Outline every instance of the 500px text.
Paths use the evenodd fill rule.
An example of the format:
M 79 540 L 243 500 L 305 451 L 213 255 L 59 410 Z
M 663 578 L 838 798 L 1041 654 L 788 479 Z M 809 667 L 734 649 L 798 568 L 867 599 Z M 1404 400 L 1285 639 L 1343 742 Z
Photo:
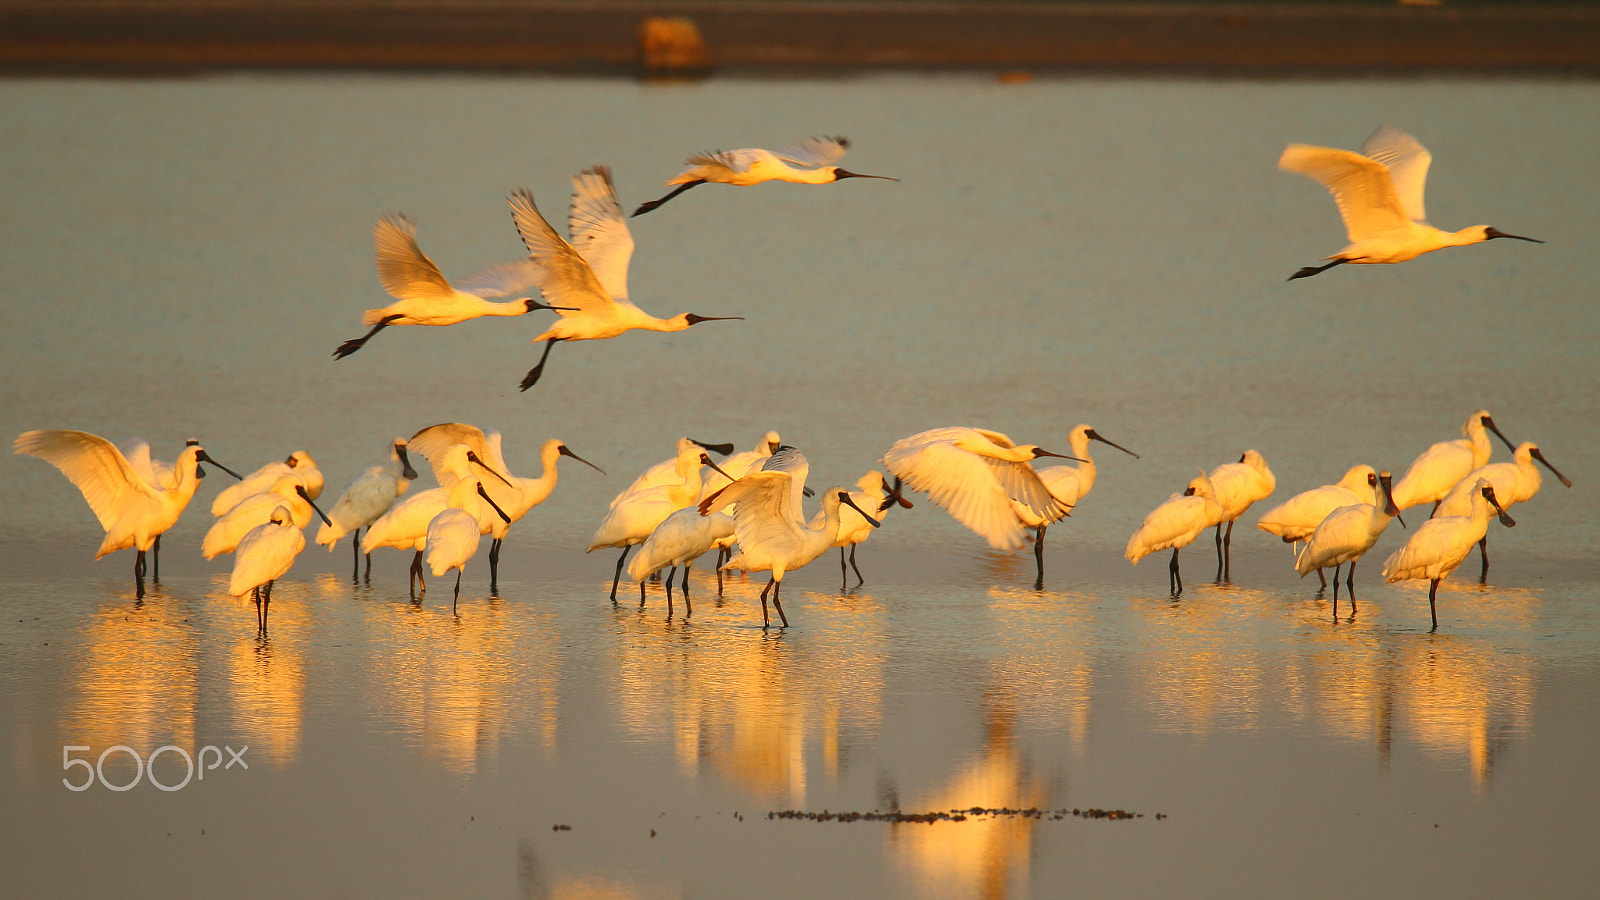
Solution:
M 206 772 L 217 768 L 230 769 L 236 764 L 245 770 L 250 767 L 243 757 L 249 746 L 238 749 L 208 745 L 200 748 L 195 756 L 175 745 L 167 745 L 154 749 L 146 759 L 128 745 L 115 745 L 105 749 L 92 765 L 87 758 L 74 758 L 73 753 L 92 750 L 87 745 L 65 745 L 63 749 L 63 770 L 69 772 L 78 767 L 84 770 L 81 781 L 75 783 L 71 777 L 64 777 L 61 782 L 71 791 L 85 791 L 97 781 L 108 790 L 119 792 L 129 790 L 147 777 L 151 784 L 163 791 L 176 791 L 188 785 L 191 779 L 203 780 Z M 107 780 L 104 770 L 106 759 L 120 753 L 132 757 L 136 767 L 132 779 L 121 785 Z M 174 783 L 165 783 L 157 778 L 155 768 L 156 759 L 164 755 L 180 758 L 185 768 L 183 779 Z M 227 763 L 223 765 L 224 749 L 228 755 Z

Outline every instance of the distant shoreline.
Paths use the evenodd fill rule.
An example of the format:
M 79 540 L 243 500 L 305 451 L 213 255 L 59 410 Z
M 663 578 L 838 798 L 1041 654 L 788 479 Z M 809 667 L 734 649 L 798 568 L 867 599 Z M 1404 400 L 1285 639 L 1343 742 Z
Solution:
M 637 31 L 648 14 L 687 16 L 695 21 L 710 53 L 711 71 L 731 74 L 808 73 L 921 69 L 1201 71 L 1225 74 L 1504 73 L 1600 75 L 1600 7 L 1205 4 L 950 3 L 630 2 L 561 3 L 466 0 L 378 3 L 355 0 L 222 0 L 212 3 L 177 0 L 95 0 L 55 3 L 38 0 L 0 0 L 0 74 L 167 75 L 249 70 L 534 72 L 629 76 L 643 74 Z

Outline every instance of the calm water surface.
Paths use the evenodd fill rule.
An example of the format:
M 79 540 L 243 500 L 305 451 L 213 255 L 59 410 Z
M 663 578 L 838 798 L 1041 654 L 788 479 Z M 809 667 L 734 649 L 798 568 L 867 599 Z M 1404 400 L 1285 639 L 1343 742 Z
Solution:
M 568 897 L 899 896 L 1579 896 L 1600 883 L 1596 695 L 1600 682 L 1597 330 L 1600 90 L 1586 82 L 1483 81 L 1229 82 L 1073 79 L 1004 86 L 975 76 L 672 85 L 541 79 L 305 77 L 171 82 L 16 81 L 0 84 L 3 169 L 0 433 L 55 427 L 146 438 L 164 459 L 193 435 L 221 462 L 244 471 L 303 447 L 322 464 L 330 498 L 395 437 L 444 420 L 502 430 L 513 469 L 532 474 L 536 442 L 555 435 L 610 474 L 568 466 L 553 497 L 510 533 L 495 597 L 481 557 L 468 570 L 457 616 L 441 587 L 410 603 L 401 553 L 379 554 L 370 584 L 351 582 L 347 551 L 308 550 L 277 589 L 268 639 L 224 588 L 231 561 L 199 558 L 214 481 L 165 541 L 161 586 L 134 602 L 128 552 L 91 562 L 100 534 L 76 490 L 37 459 L 0 457 L 0 892 L 7 896 L 487 896 Z M 770 427 L 810 456 L 814 486 L 853 483 L 896 438 L 940 424 L 981 424 L 1057 450 L 1080 421 L 1143 455 L 1098 454 L 1100 483 L 1071 519 L 1052 529 L 1044 589 L 1032 588 L 1032 558 L 998 556 L 928 503 L 894 514 L 858 555 L 867 584 L 841 593 L 833 556 L 789 578 L 790 630 L 761 631 L 755 595 L 764 580 L 696 578 L 694 615 L 605 597 L 615 555 L 581 553 L 609 498 L 683 434 L 750 446 Z M 1285 547 L 1240 521 L 1231 584 L 1211 584 L 1207 539 L 1184 555 L 1189 591 L 1169 599 L 1163 558 L 1130 569 L 1120 550 L 1145 513 L 1202 468 L 1260 449 L 1278 476 L 1277 502 L 1363 462 L 1397 471 L 1481 406 L 1567 473 L 1493 531 L 1489 583 L 1454 576 L 1440 589 L 1440 631 L 1429 634 L 1425 584 L 1379 585 L 1378 561 L 1404 538 L 1392 529 L 1358 573 L 1356 616 L 1294 576 Z M 373 272 L 370 230 L 377 214 L 404 210 L 446 274 L 463 274 L 520 252 L 501 198 L 523 185 L 559 220 L 575 171 L 612 164 L 625 207 L 654 196 L 689 151 L 781 143 L 815 132 L 855 138 L 848 168 L 903 178 L 823 187 L 702 188 L 634 222 L 633 298 L 656 314 L 744 315 L 745 321 L 559 348 L 535 391 L 517 392 L 542 317 L 387 331 L 348 361 L 328 355 L 384 297 Z M 1315 183 L 1273 170 L 1286 141 L 1357 147 L 1381 120 L 1412 130 L 1435 154 L 1428 208 L 1442 228 L 1484 223 L 1547 240 L 1446 250 L 1397 267 L 1350 267 L 1286 285 L 1288 273 L 1344 246 L 1332 203 Z M 92 761 L 119 744 L 146 758 L 159 748 L 247 747 L 245 762 L 175 789 L 66 789 L 63 748 Z M 976 817 L 927 825 L 769 820 L 769 811 L 939 811 L 971 807 L 1116 808 L 1144 814 L 1130 821 Z M 168 750 L 151 769 L 167 785 L 183 781 L 181 755 Z M 139 774 L 120 750 L 102 768 L 113 786 Z

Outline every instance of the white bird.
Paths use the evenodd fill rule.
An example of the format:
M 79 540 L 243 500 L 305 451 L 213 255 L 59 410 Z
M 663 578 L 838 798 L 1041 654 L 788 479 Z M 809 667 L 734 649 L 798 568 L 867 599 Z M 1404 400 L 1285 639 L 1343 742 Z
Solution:
M 1097 476 L 1097 468 L 1091 457 L 1089 446 L 1091 440 L 1102 442 L 1138 459 L 1137 454 L 1104 438 L 1093 427 L 1080 423 L 1069 435 L 1069 443 L 1073 456 L 1082 460 L 1077 466 L 1053 466 L 1036 470 L 1048 490 L 1061 504 L 1070 509 L 1092 490 Z M 1035 552 L 1037 572 L 1036 585 L 1043 589 L 1043 541 L 1049 523 L 1020 503 L 1013 503 L 1013 508 L 1024 525 L 1035 529 Z
M 304 450 L 297 450 L 281 461 L 267 464 L 220 492 L 213 502 L 211 512 L 214 517 L 220 517 L 224 515 L 243 499 L 269 490 L 284 476 L 293 476 L 306 487 L 309 497 L 314 500 L 320 497 L 325 485 L 324 477 L 314 460 Z
M 171 490 L 177 487 L 177 472 L 172 464 L 153 458 L 148 444 L 143 439 L 135 437 L 118 444 L 117 448 L 127 460 L 132 468 L 151 485 L 160 490 Z M 159 582 L 159 568 L 161 540 L 158 534 L 148 556 L 153 580 Z M 196 479 L 203 479 L 205 474 L 203 467 L 196 466 Z M 186 446 L 199 443 L 192 439 L 186 442 Z
M 1173 495 L 1146 516 L 1140 528 L 1132 534 L 1125 550 L 1125 557 L 1134 565 L 1145 556 L 1169 548 L 1173 550 L 1169 565 L 1169 586 L 1174 597 L 1181 593 L 1182 587 L 1178 558 L 1179 551 L 1188 545 L 1221 515 L 1222 510 L 1208 476 L 1203 472 L 1190 481 L 1184 493 Z
M 681 566 L 682 571 L 681 588 L 686 605 L 686 614 L 692 614 L 688 586 L 689 571 L 694 561 L 724 540 L 733 538 L 736 526 L 732 516 L 720 512 L 701 516 L 696 506 L 691 505 L 675 511 L 666 517 L 639 547 L 628 567 L 628 576 L 639 583 L 641 607 L 645 601 L 646 580 L 662 569 L 672 567 L 664 580 L 670 617 L 672 609 L 672 580 L 674 572 Z
M 39 457 L 59 469 L 81 492 L 106 533 L 95 559 L 127 547 L 137 549 L 135 568 L 136 597 L 143 598 L 146 555 L 159 536 L 174 525 L 190 501 L 198 485 L 199 462 L 208 462 L 238 478 L 237 474 L 216 462 L 196 442 L 186 446 L 172 465 L 177 474 L 172 489 L 157 488 L 135 470 L 111 441 L 86 432 L 70 430 L 33 430 L 22 433 L 13 442 L 14 453 Z
M 1532 442 L 1524 442 L 1515 449 L 1513 461 L 1488 464 L 1472 471 L 1447 494 L 1434 511 L 1434 517 L 1469 516 L 1473 502 L 1472 486 L 1482 479 L 1493 487 L 1501 509 L 1507 511 L 1517 504 L 1527 501 L 1537 494 L 1542 486 L 1542 476 L 1534 462 L 1544 465 L 1567 487 L 1571 487 L 1571 481 L 1548 462 L 1539 447 Z M 1481 578 L 1486 579 L 1489 564 L 1487 558 L 1487 531 L 1479 541 L 1482 566 Z
M 1371 264 L 1404 262 L 1424 253 L 1447 247 L 1471 245 L 1498 237 L 1543 243 L 1536 239 L 1504 233 L 1490 226 L 1476 225 L 1450 233 L 1427 224 L 1423 198 L 1431 154 L 1410 135 L 1385 123 L 1364 144 L 1361 152 L 1291 143 L 1279 158 L 1279 169 L 1303 174 L 1323 184 L 1334 197 L 1351 243 L 1323 265 L 1302 267 L 1289 280 L 1310 276 L 1344 263 Z
M 553 438 L 545 441 L 540 452 L 542 471 L 538 479 L 513 475 L 504 461 L 501 433 L 497 431 L 485 432 L 474 426 L 461 423 L 444 423 L 419 430 L 409 443 L 434 466 L 434 473 L 441 485 L 449 485 L 454 479 L 442 463 L 448 447 L 458 444 L 466 446 L 500 478 L 483 483 L 491 499 L 509 518 L 506 522 L 494 517 L 489 520 L 492 540 L 489 558 L 491 573 L 491 592 L 497 587 L 497 566 L 502 543 L 510 527 L 550 496 L 558 481 L 557 461 L 564 455 L 605 474 L 603 470 L 571 451 L 562 440 Z
M 422 581 L 423 552 L 427 545 L 427 527 L 434 517 L 451 505 L 451 490 L 463 481 L 475 480 L 474 465 L 497 478 L 501 477 L 466 446 L 457 444 L 447 450 L 442 464 L 448 472 L 449 485 L 411 493 L 368 527 L 362 542 L 362 552 L 368 554 L 381 547 L 414 550 L 414 555 L 409 570 L 408 591 L 414 591 L 417 583 Z M 478 509 L 470 510 L 488 533 L 492 513 L 486 506 L 478 503 Z M 488 496 L 479 484 L 480 496 L 486 501 Z M 425 581 L 422 586 L 425 594 Z
M 895 443 L 881 458 L 889 472 L 912 489 L 928 493 L 931 499 L 969 529 L 986 539 L 994 549 L 1014 552 L 1026 543 L 1025 527 L 1015 508 L 1019 505 L 1046 525 L 1066 516 L 1070 507 L 1055 498 L 1029 462 L 1040 457 L 1054 457 L 1083 462 L 1078 458 L 1044 450 L 1035 445 L 1016 445 L 1003 433 L 971 427 L 945 427 L 914 434 Z
M 1490 506 L 1495 508 L 1503 526 L 1512 527 L 1515 523 L 1500 506 L 1493 488 L 1486 479 L 1476 479 L 1473 484 L 1470 515 L 1464 516 L 1444 516 L 1430 519 L 1385 561 L 1381 574 L 1388 583 L 1411 579 L 1430 579 L 1429 599 L 1433 630 L 1437 630 L 1436 593 L 1439 583 L 1462 563 L 1472 548 L 1487 532 Z
M 385 514 L 418 476 L 411 464 L 407 452 L 408 441 L 398 436 L 392 441 L 388 462 L 371 467 L 355 477 L 344 489 L 328 512 L 330 523 L 320 527 L 315 539 L 317 544 L 327 546 L 330 554 L 342 536 L 350 533 L 355 563 L 358 573 L 362 555 L 360 548 L 360 531 Z M 371 561 L 368 555 L 367 568 L 369 578 Z
M 1218 465 L 1208 475 L 1215 498 L 1221 509 L 1219 517 L 1215 522 L 1218 563 L 1217 580 L 1227 580 L 1231 573 L 1231 534 L 1234 522 L 1255 502 L 1269 496 L 1275 489 L 1275 477 L 1260 454 L 1253 449 L 1244 452 L 1237 463 Z M 1225 536 L 1222 526 L 1225 522 L 1227 527 Z
M 329 520 L 310 498 L 307 488 L 295 475 L 284 475 L 268 490 L 245 498 L 212 524 L 202 540 L 202 555 L 208 560 L 222 554 L 233 552 L 246 534 L 255 527 L 270 520 L 275 509 L 281 505 L 290 509 L 295 527 L 304 529 L 314 512 L 327 524 Z
M 242 598 L 245 594 L 253 592 L 258 621 L 258 633 L 265 633 L 272 586 L 276 580 L 286 574 L 306 544 L 300 526 L 294 525 L 292 511 L 286 505 L 273 509 L 268 521 L 254 527 L 239 542 L 228 590 L 231 595 Z
M 676 457 L 677 482 L 630 493 L 615 500 L 598 527 L 586 549 L 585 553 L 604 548 L 621 548 L 622 552 L 618 559 L 610 596 L 613 601 L 626 560 L 633 547 L 644 542 L 650 535 L 672 512 L 693 505 L 699 496 L 702 485 L 701 466 L 707 466 L 717 472 L 721 471 L 706 452 L 691 442 Z
M 880 526 L 886 513 L 896 505 L 909 509 L 913 505 L 901 496 L 902 483 L 898 480 L 891 486 L 882 472 L 871 470 L 857 480 L 857 490 L 849 492 L 852 503 L 849 510 L 841 509 L 837 537 L 832 545 L 840 550 L 841 590 L 846 586 L 846 556 L 845 547 L 849 547 L 848 564 L 858 577 L 858 585 L 864 583 L 864 579 L 855 561 L 856 546 L 865 540 Z M 807 525 L 812 529 L 820 528 L 825 513 L 819 510 Z M 856 513 L 856 509 L 869 510 L 875 515 L 877 524 Z
M 751 471 L 760 469 L 761 465 L 783 446 L 782 439 L 777 431 L 768 431 L 751 449 L 727 455 L 720 465 L 722 469 L 732 480 L 736 480 Z M 707 479 L 703 485 L 700 500 L 724 486 Z
M 1373 467 L 1364 464 L 1351 467 L 1337 483 L 1324 485 L 1300 493 L 1262 515 L 1255 524 L 1258 529 L 1280 537 L 1286 543 L 1294 544 L 1307 539 L 1326 516 L 1337 509 L 1349 505 L 1375 503 L 1374 492 L 1378 476 Z M 1326 580 L 1321 568 L 1317 568 L 1319 579 L 1326 588 Z
M 686 437 L 679 437 L 672 456 L 649 467 L 638 476 L 611 501 L 611 507 L 631 493 L 681 482 L 681 477 L 677 474 L 678 455 L 695 447 L 725 456 L 733 451 L 732 443 L 713 444 Z M 702 493 L 722 485 L 713 483 L 702 474 L 704 486 Z M 727 472 L 726 460 L 720 465 Z
M 495 517 L 508 524 L 511 518 L 489 495 L 482 480 L 476 477 L 459 479 L 450 489 L 446 508 L 435 515 L 428 523 L 425 534 L 426 561 L 435 577 L 440 577 L 454 567 L 458 573 L 454 590 L 452 610 L 459 598 L 459 587 L 465 564 L 476 554 L 482 534 L 492 530 Z
M 771 578 L 760 594 L 763 610 L 763 628 L 769 625 L 767 598 L 768 592 L 784 626 L 789 626 L 780 601 L 781 583 L 786 572 L 803 567 L 834 545 L 840 527 L 840 505 L 848 505 L 875 527 L 878 523 L 872 515 L 858 507 L 842 487 L 831 487 L 822 494 L 823 517 L 809 525 L 801 515 L 797 479 L 805 477 L 781 466 L 751 473 L 698 503 L 699 514 L 708 515 L 735 504 L 734 517 L 738 553 L 721 568 L 771 572 Z
M 1415 458 L 1395 485 L 1393 499 L 1401 510 L 1432 501 L 1435 505 L 1471 472 L 1487 464 L 1493 449 L 1486 432 L 1492 432 L 1514 451 L 1515 445 L 1501 433 L 1488 412 L 1481 409 L 1470 415 L 1460 430 L 1464 438 L 1433 444 Z
M 825 184 L 852 177 L 899 181 L 889 176 L 865 175 L 847 171 L 834 164 L 845 155 L 851 141 L 842 137 L 809 138 L 795 146 L 772 151 L 756 148 L 699 153 L 688 157 L 684 171 L 665 182 L 667 186 L 678 186 L 663 198 L 642 204 L 631 215 L 636 216 L 651 211 L 680 194 L 700 184 L 713 183 L 747 186 L 769 181 L 780 181 L 810 184 Z
M 487 270 L 468 278 L 474 282 L 466 291 L 452 286 L 435 264 L 416 244 L 416 224 L 403 214 L 381 216 L 373 230 L 378 274 L 386 291 L 398 301 L 386 307 L 365 310 L 362 324 L 372 328 L 362 337 L 345 341 L 332 354 L 338 360 L 354 353 L 381 330 L 391 325 L 409 325 L 446 326 L 485 316 L 515 316 L 550 307 L 530 297 L 520 297 L 504 301 L 489 301 L 488 296 L 501 296 L 513 289 L 496 283 L 497 270 Z
M 595 166 L 575 177 L 569 222 L 572 244 L 561 238 L 540 214 L 529 191 L 522 189 L 508 197 L 514 222 L 529 254 L 539 289 L 561 317 L 532 342 L 546 342 L 539 363 L 523 378 L 519 388 L 525 391 L 539 380 L 552 346 L 559 341 L 610 339 L 630 330 L 678 332 L 705 321 L 735 319 L 743 317 L 707 317 L 685 312 L 664 320 L 646 313 L 628 299 L 627 272 L 634 244 L 618 204 L 608 166 Z
M 1371 548 L 1386 529 L 1391 518 L 1397 518 L 1400 512 L 1391 498 L 1392 479 L 1388 470 L 1378 474 L 1373 502 L 1342 506 L 1329 514 L 1317 525 L 1298 554 L 1295 565 L 1296 570 L 1302 578 L 1314 569 L 1319 571 L 1330 565 L 1335 567 L 1333 605 L 1335 618 L 1337 614 L 1339 566 L 1349 563 L 1346 585 L 1350 598 L 1352 614 L 1355 610 L 1353 579 L 1356 563 Z

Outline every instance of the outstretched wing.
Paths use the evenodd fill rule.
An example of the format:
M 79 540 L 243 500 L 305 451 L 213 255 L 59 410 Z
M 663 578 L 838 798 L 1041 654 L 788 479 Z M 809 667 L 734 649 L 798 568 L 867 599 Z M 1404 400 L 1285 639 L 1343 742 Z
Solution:
M 785 161 L 811 168 L 816 168 L 836 164 L 845 154 L 851 143 L 846 137 L 838 137 L 815 137 L 809 138 L 795 145 L 784 147 L 773 151 L 773 155 Z
M 547 302 L 553 306 L 571 308 L 557 310 L 561 316 L 572 316 L 574 311 L 593 314 L 609 309 L 614 303 L 610 294 L 600 282 L 588 263 L 568 242 L 560 237 L 539 212 L 529 191 L 520 188 L 508 198 L 514 222 L 537 271 L 537 283 Z
M 483 431 L 477 427 L 461 423 L 443 423 L 421 429 L 408 440 L 408 450 L 420 453 L 429 463 L 438 484 L 445 487 L 453 486 L 460 476 L 448 470 L 444 464 L 445 453 L 452 445 L 461 444 L 466 446 L 485 462 L 491 462 L 493 458 L 490 453 L 489 442 Z
M 913 438 L 892 446 L 883 459 L 885 466 L 914 490 L 922 491 L 964 525 L 987 540 L 994 549 L 1017 550 L 1025 544 L 1025 529 L 1010 504 L 1014 498 L 1048 521 L 1058 520 L 1065 511 L 1034 474 L 1035 491 L 1018 469 L 1033 472 L 1026 464 L 1006 463 L 966 451 L 945 440 L 902 446 Z
M 1279 160 L 1279 169 L 1304 174 L 1322 183 L 1332 194 L 1352 243 L 1403 227 L 1409 222 L 1388 168 L 1378 161 L 1351 151 L 1291 143 L 1284 151 Z
M 733 515 L 736 541 L 741 545 L 775 550 L 799 539 L 796 529 L 801 522 L 792 506 L 793 482 L 791 474 L 785 471 L 762 471 L 750 473 L 700 503 L 703 515 L 718 511 L 735 504 Z
M 380 216 L 374 230 L 377 269 L 380 280 L 387 292 L 398 299 L 421 299 L 425 300 L 446 299 L 454 295 L 454 291 L 432 260 L 421 251 L 415 240 L 416 224 L 402 214 Z
M 78 488 L 104 528 L 111 529 L 125 503 L 135 493 L 157 498 L 161 494 L 133 469 L 123 455 L 111 442 L 90 433 L 68 430 L 35 430 L 22 433 L 13 442 L 14 453 L 36 456 L 56 467 Z
M 1414 137 L 1389 124 L 1382 124 L 1363 145 L 1361 153 L 1388 168 L 1394 188 L 1405 212 L 1414 222 L 1425 222 L 1424 194 L 1426 178 L 1431 162 L 1431 154 Z
M 595 276 L 613 299 L 627 299 L 627 278 L 634 242 L 619 203 L 609 167 L 596 165 L 574 177 L 568 224 L 572 246 L 588 263 Z

